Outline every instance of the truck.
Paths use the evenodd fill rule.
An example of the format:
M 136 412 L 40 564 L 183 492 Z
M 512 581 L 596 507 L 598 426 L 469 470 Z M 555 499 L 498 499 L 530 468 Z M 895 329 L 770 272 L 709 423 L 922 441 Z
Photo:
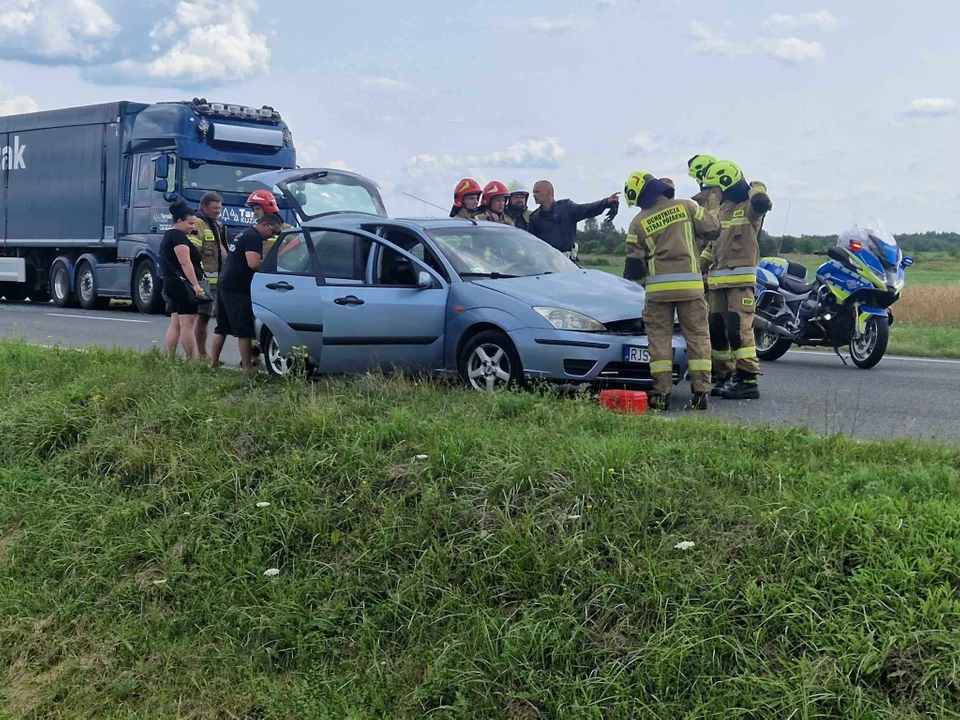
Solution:
M 243 181 L 246 177 L 270 171 L 296 168 L 296 153 L 289 127 L 272 106 L 256 108 L 197 99 L 149 104 L 126 101 L 0 117 L 0 296 L 11 302 L 53 302 L 57 307 L 105 308 L 112 299 L 131 300 L 143 314 L 163 311 L 159 247 L 164 231 L 171 226 L 170 204 L 181 199 L 197 207 L 205 192 L 216 191 L 223 197 L 222 219 L 231 237 L 256 221 L 252 211 L 244 205 L 249 193 L 265 186 Z M 281 212 L 289 222 L 297 222 L 281 197 Z

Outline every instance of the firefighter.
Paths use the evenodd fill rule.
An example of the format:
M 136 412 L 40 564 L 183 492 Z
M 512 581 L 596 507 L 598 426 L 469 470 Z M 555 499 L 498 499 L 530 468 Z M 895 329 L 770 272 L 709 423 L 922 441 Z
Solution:
M 705 188 L 703 181 L 707 170 L 710 165 L 718 161 L 716 157 L 710 155 L 702 154 L 695 156 L 688 161 L 689 176 L 697 182 L 700 188 L 700 192 L 691 198 L 701 206 L 715 213 L 719 210 L 719 206 L 722 199 L 721 192 L 716 188 Z
M 215 298 L 217 278 L 227 255 L 227 228 L 218 220 L 222 210 L 222 198 L 217 192 L 208 192 L 200 199 L 200 211 L 197 215 L 202 266 L 210 286 L 211 301 L 199 303 L 195 328 L 195 339 L 197 344 L 198 354 L 201 359 L 208 359 L 207 346 L 208 329 L 211 318 L 215 316 Z
M 676 200 L 671 185 L 642 170 L 631 175 L 625 184 L 624 195 L 629 206 L 642 209 L 631 223 L 626 240 L 627 256 L 624 275 L 628 280 L 641 280 L 646 290 L 643 318 L 648 336 L 654 387 L 650 399 L 651 409 L 669 410 L 673 376 L 673 354 L 672 342 L 675 315 L 687 345 L 688 364 L 693 392 L 690 408 L 698 410 L 708 410 L 711 385 L 710 341 L 703 284 L 694 243 L 695 237 L 707 241 L 715 239 L 720 235 L 720 224 L 716 216 L 690 200 Z
M 529 219 L 531 213 L 528 208 L 529 192 L 525 185 L 515 181 L 508 186 L 510 193 L 508 204 L 505 212 L 513 221 L 515 227 L 522 230 L 527 231 L 529 226 Z
M 471 178 L 464 178 L 458 184 L 455 189 L 454 196 L 454 203 L 450 213 L 451 218 L 473 219 L 476 214 L 482 192 L 482 190 L 478 182 Z
M 713 396 L 739 400 L 759 398 L 758 374 L 759 366 L 754 340 L 753 321 L 755 313 L 756 270 L 759 260 L 758 237 L 765 215 L 773 208 L 764 183 L 748 183 L 739 167 L 730 161 L 717 161 L 709 166 L 703 180 L 705 187 L 720 188 L 722 199 L 718 214 L 721 224 L 721 235 L 705 251 L 710 260 L 708 275 L 711 341 L 716 382 L 712 392 Z
M 480 206 L 474 219 L 481 221 L 487 221 L 514 226 L 514 221 L 505 213 L 507 200 L 510 194 L 506 185 L 498 181 L 491 181 L 484 188 Z
M 281 232 L 292 228 L 293 226 L 283 221 L 275 196 L 271 192 L 264 190 L 259 190 L 250 194 L 246 203 L 247 207 L 251 208 L 258 223 L 266 214 L 272 214 L 281 219 Z M 261 256 L 264 260 L 278 238 L 274 236 L 263 241 L 263 248 Z

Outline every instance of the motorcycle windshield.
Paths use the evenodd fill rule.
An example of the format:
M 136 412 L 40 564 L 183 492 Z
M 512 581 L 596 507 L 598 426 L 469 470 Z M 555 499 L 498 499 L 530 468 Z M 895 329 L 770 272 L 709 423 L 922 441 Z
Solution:
M 893 235 L 879 219 L 868 216 L 858 215 L 855 219 L 855 224 L 868 232 L 875 245 L 875 249 L 882 263 L 889 266 L 895 266 L 899 264 L 900 258 L 898 243 Z

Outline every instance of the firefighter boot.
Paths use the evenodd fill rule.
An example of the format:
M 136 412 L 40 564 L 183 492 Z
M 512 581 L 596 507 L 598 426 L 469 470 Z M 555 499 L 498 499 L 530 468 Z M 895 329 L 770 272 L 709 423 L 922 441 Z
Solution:
M 757 377 L 756 373 L 749 373 L 737 371 L 731 383 L 724 387 L 721 392 L 721 396 L 726 399 L 735 400 L 759 399 L 760 395 Z
M 670 407 L 671 397 L 669 393 L 665 394 L 654 393 L 650 393 L 648 397 L 648 406 L 651 411 L 667 411 Z
M 689 407 L 690 410 L 701 411 L 705 411 L 709 409 L 709 398 L 710 394 L 706 392 L 695 392 L 692 396 Z
M 733 382 L 736 374 L 731 374 L 726 376 L 718 376 L 711 391 L 710 395 L 713 397 L 725 397 L 723 393 Z

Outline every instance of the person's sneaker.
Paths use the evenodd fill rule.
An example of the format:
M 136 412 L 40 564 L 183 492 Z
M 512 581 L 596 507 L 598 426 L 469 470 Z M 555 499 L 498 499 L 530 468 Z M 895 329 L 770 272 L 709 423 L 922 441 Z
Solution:
M 702 411 L 707 411 L 709 408 L 709 393 L 705 392 L 693 393 L 689 406 L 689 410 Z
M 648 406 L 651 411 L 669 411 L 671 398 L 670 394 L 664 394 L 652 393 L 649 395 Z
M 733 381 L 721 390 L 721 395 L 724 399 L 735 400 L 747 400 L 760 398 L 759 387 L 756 375 L 741 374 L 737 373 L 734 377 Z
M 713 397 L 723 397 L 723 391 L 733 382 L 735 375 L 732 374 L 725 377 L 722 377 L 716 380 L 710 394 Z

